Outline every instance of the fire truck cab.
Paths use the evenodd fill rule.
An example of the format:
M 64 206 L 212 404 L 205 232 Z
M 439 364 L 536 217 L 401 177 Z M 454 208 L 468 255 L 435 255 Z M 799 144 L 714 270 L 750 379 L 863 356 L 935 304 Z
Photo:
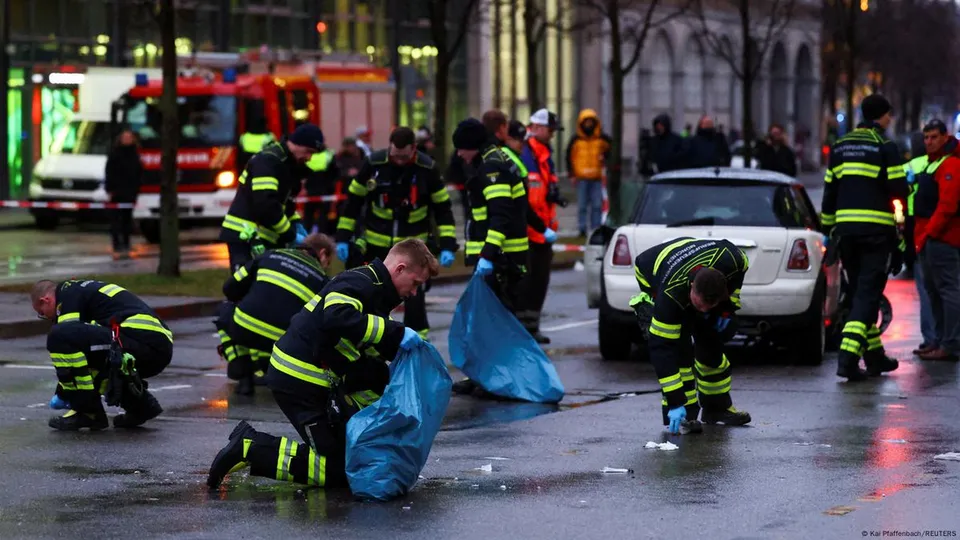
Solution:
M 234 198 L 238 176 L 249 155 L 244 154 L 238 144 L 241 135 L 249 130 L 260 131 L 266 129 L 278 140 L 291 133 L 300 122 L 319 123 L 319 91 L 313 79 L 307 76 L 260 74 L 237 75 L 233 68 L 217 73 L 209 70 L 183 71 L 177 81 L 177 111 L 179 118 L 177 162 L 178 201 L 181 223 L 187 227 L 195 225 L 219 225 Z M 138 135 L 141 147 L 140 153 L 144 168 L 143 185 L 133 217 L 138 220 L 142 234 L 149 242 L 158 242 L 159 236 L 162 120 L 161 110 L 162 80 L 152 80 L 138 73 L 135 84 L 114 106 L 114 121 Z

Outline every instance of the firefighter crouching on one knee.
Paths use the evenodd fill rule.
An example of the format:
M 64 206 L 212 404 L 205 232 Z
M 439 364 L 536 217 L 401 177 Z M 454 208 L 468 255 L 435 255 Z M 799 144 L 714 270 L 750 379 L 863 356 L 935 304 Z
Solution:
M 255 382 L 261 382 L 265 374 L 273 345 L 285 332 L 291 320 L 322 288 L 329 281 L 326 270 L 335 252 L 334 244 L 331 238 L 322 234 L 310 234 L 298 248 L 270 250 L 244 265 L 224 282 L 223 291 L 227 301 L 222 304 L 219 318 L 216 323 L 221 341 L 218 351 L 228 363 L 227 375 L 230 379 L 238 381 L 236 392 L 242 395 L 253 394 Z
M 243 420 L 235 427 L 226 446 L 218 453 L 210 468 L 208 486 L 215 489 L 228 473 L 249 466 L 252 475 L 316 486 L 345 487 L 346 421 L 357 411 L 379 399 L 389 381 L 389 369 L 385 361 L 394 359 L 399 349 L 411 349 L 423 341 L 417 332 L 389 318 L 389 313 L 439 271 L 439 265 L 424 242 L 409 238 L 393 246 L 383 261 L 375 259 L 370 264 L 337 274 L 293 319 L 288 330 L 274 347 L 267 379 L 277 404 L 300 435 L 302 442 L 257 431 Z
M 441 266 L 448 267 L 453 264 L 458 247 L 450 198 L 433 160 L 423 152 L 417 151 L 415 134 L 410 128 L 400 127 L 391 132 L 389 149 L 372 152 L 357 175 L 350 183 L 347 197 L 337 227 L 337 249 L 339 258 L 346 263 L 350 255 L 349 241 L 355 234 L 357 223 L 362 215 L 364 260 L 383 259 L 393 245 L 407 238 L 416 238 L 426 242 L 431 238 L 431 220 L 436 222 Z M 426 339 L 429 331 L 424 293 L 422 289 L 404 301 L 404 323 Z
M 150 307 L 137 296 L 117 285 L 94 280 L 70 280 L 59 283 L 44 280 L 36 283 L 31 292 L 32 307 L 39 317 L 55 322 L 47 337 L 47 345 L 59 382 L 51 406 L 58 409 L 68 409 L 64 415 L 50 418 L 49 427 L 63 431 L 74 431 L 84 428 L 99 430 L 108 428 L 108 421 L 101 398 L 113 384 L 112 392 L 119 392 L 119 405 L 125 412 L 114 417 L 114 428 L 128 428 L 138 426 L 162 413 L 161 405 L 147 389 L 146 379 L 161 373 L 171 363 L 173 348 L 173 334 Z M 122 347 L 122 362 L 116 366 L 109 365 L 114 325 L 119 325 L 118 331 Z
M 293 198 L 299 193 L 302 179 L 310 172 L 306 165 L 314 154 L 325 149 L 322 131 L 314 124 L 302 124 L 291 135 L 278 142 L 270 142 L 248 162 L 238 181 L 236 193 L 229 209 L 221 225 L 219 240 L 227 244 L 230 261 L 231 272 L 235 272 L 254 257 L 252 242 L 261 243 L 258 250 L 272 249 L 301 241 L 307 234 L 295 209 Z
M 727 240 L 696 240 L 692 238 L 679 238 L 653 247 L 638 255 L 635 261 L 635 274 L 642 292 L 630 301 L 646 334 L 650 357 L 663 392 L 662 410 L 664 423 L 672 433 L 699 433 L 703 429 L 698 417 L 702 408 L 702 422 L 712 424 L 743 425 L 752 421 L 749 413 L 734 408 L 730 395 L 731 383 L 730 364 L 723 351 L 723 344 L 736 334 L 735 312 L 740 306 L 740 290 L 749 265 L 747 255 Z

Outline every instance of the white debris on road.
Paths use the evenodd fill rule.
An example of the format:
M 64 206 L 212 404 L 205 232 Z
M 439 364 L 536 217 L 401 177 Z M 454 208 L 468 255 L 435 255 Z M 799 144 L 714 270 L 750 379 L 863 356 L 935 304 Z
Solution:
M 960 452 L 947 452 L 949 453 L 940 454 L 935 456 L 934 459 L 939 460 L 960 461 Z
M 651 441 L 645 445 L 645 449 L 657 449 L 667 451 L 675 450 L 679 448 L 678 446 L 670 442 L 658 443 Z

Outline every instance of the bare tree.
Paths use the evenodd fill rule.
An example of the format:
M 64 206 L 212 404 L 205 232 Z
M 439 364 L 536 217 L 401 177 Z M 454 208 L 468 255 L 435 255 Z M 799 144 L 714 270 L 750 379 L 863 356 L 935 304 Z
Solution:
M 624 106 L 624 79 L 638 64 L 649 34 L 671 20 L 684 14 L 690 5 L 689 1 L 674 2 L 661 0 L 573 0 L 572 4 L 579 12 L 573 26 L 602 33 L 609 42 L 611 53 L 608 69 L 610 74 L 612 99 L 611 163 L 608 163 L 607 189 L 610 206 L 610 218 L 613 223 L 619 223 L 621 206 L 620 191 L 622 172 L 622 149 Z
M 744 143 L 744 163 L 750 164 L 752 156 L 752 143 L 754 139 L 753 100 L 754 85 L 758 77 L 767 53 L 793 19 L 796 0 L 719 0 L 713 4 L 720 10 L 735 10 L 739 17 L 739 45 L 734 45 L 724 37 L 720 30 L 710 26 L 704 0 L 697 0 L 697 14 L 700 36 L 716 56 L 729 65 L 735 77 L 740 81 L 742 90 L 742 130 Z
M 530 110 L 535 111 L 543 107 L 544 102 L 540 94 L 540 79 L 539 52 L 544 41 L 549 24 L 547 19 L 546 8 L 544 0 L 523 0 L 524 40 L 525 38 L 526 52 L 527 96 Z
M 434 139 L 438 148 L 437 156 L 444 162 L 448 156 L 448 139 L 446 135 L 449 80 L 449 75 L 452 62 L 461 48 L 471 27 L 478 17 L 480 0 L 428 0 L 427 5 L 429 16 L 431 38 L 437 50 L 436 60 L 437 64 L 435 83 Z

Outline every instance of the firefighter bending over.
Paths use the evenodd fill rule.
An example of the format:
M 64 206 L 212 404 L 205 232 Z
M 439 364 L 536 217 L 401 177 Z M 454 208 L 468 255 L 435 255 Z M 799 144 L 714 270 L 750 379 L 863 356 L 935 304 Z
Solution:
M 423 340 L 416 331 L 390 319 L 389 313 L 439 271 L 439 264 L 421 239 L 407 239 L 393 246 L 383 261 L 375 259 L 370 264 L 337 274 L 292 320 L 289 328 L 273 349 L 267 380 L 278 405 L 302 438 L 303 442 L 259 432 L 243 420 L 235 427 L 226 446 L 218 453 L 211 466 L 207 484 L 212 489 L 217 488 L 228 473 L 249 466 L 250 474 L 309 485 L 339 487 L 347 486 L 345 467 L 346 421 L 357 411 L 379 399 L 389 381 L 389 370 L 385 360 L 392 360 L 400 349 L 411 349 Z
M 647 333 L 650 358 L 662 389 L 663 424 L 668 425 L 672 433 L 699 433 L 703 429 L 698 417 L 703 408 L 702 422 L 712 424 L 743 425 L 752 421 L 749 413 L 734 408 L 730 395 L 731 383 L 730 364 L 723 351 L 723 344 L 736 334 L 735 312 L 740 308 L 740 290 L 749 265 L 747 255 L 727 240 L 696 240 L 692 238 L 679 238 L 653 247 L 638 255 L 635 261 L 635 272 L 641 293 L 631 300 L 642 330 Z

